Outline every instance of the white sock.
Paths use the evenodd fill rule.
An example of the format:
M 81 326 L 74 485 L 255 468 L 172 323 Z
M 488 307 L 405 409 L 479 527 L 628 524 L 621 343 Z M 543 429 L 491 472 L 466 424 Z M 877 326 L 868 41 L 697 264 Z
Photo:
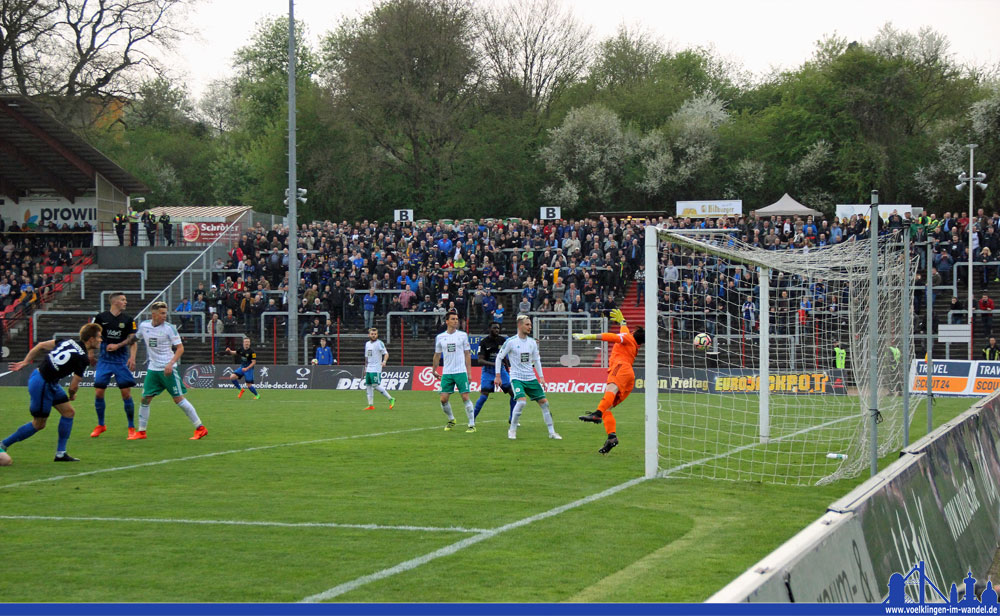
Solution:
M 373 406 L 373 387 L 369 385 L 370 386 L 366 386 L 366 393 L 367 399 L 369 406 Z
M 443 411 L 446 415 L 450 421 L 454 421 L 454 417 L 450 403 L 451 402 L 446 402 L 441 405 Z
M 510 427 L 510 431 L 515 432 L 517 428 L 520 416 L 527 403 L 527 398 L 519 398 L 516 402 L 512 414 Z
M 140 404 L 139 414 L 138 431 L 146 431 L 150 412 L 150 406 L 147 404 Z
M 377 385 L 375 388 L 375 392 L 376 391 L 382 395 L 387 399 L 392 399 L 392 397 L 385 388 L 385 387 L 381 385 Z
M 465 401 L 465 410 L 467 415 L 468 423 L 470 427 L 475 425 L 475 419 L 474 406 L 470 399 L 469 401 Z
M 554 425 L 549 406 L 547 402 L 540 405 L 544 420 L 548 428 L 549 434 L 554 433 Z
M 191 403 L 185 399 L 183 399 L 178 405 L 185 413 L 196 428 L 202 425 L 199 417 L 195 409 Z

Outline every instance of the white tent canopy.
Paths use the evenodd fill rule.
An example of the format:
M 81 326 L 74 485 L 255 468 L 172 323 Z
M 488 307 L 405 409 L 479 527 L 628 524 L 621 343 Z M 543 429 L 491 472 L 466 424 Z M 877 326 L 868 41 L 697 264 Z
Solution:
M 786 192 L 778 201 L 770 205 L 755 211 L 755 214 L 759 216 L 822 216 L 821 212 L 810 208 L 798 202 L 789 195 Z

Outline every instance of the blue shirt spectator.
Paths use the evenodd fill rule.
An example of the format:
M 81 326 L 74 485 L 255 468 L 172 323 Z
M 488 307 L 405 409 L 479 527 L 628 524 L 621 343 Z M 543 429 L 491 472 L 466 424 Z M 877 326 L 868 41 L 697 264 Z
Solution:
M 316 363 L 319 365 L 331 365 L 334 363 L 332 349 L 325 345 L 325 339 L 321 339 L 321 346 L 317 347 L 315 354 Z

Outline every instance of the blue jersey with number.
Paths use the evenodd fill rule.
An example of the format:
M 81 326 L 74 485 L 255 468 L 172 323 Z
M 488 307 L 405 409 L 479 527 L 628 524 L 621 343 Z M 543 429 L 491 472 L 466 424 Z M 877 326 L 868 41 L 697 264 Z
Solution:
M 71 339 L 57 339 L 54 349 L 44 357 L 38 369 L 40 374 L 46 382 L 55 383 L 67 376 L 74 374 L 82 377 L 85 370 L 90 364 L 88 353 L 80 341 Z

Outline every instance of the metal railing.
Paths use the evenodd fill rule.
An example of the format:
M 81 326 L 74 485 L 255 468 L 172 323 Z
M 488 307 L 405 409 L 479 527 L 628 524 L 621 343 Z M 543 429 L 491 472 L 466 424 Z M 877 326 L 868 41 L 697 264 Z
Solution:
M 93 274 L 95 275 L 113 273 L 138 273 L 140 276 L 140 290 L 145 293 L 146 270 L 142 269 L 98 269 L 96 270 L 84 270 L 80 275 L 81 286 L 80 287 L 80 298 L 85 300 L 85 279 L 87 274 Z
M 194 252 L 198 255 L 161 291 L 137 314 L 137 319 L 143 314 L 148 314 L 150 306 L 157 301 L 165 301 L 169 306 L 173 306 L 184 297 L 184 285 L 185 275 L 189 280 L 189 288 L 191 275 L 197 271 L 203 272 L 212 271 L 211 265 L 216 257 L 228 256 L 231 244 L 238 239 L 241 231 L 252 219 L 252 211 L 247 211 L 229 225 L 225 231 L 202 251 L 149 251 L 144 256 L 144 267 L 148 268 L 147 255 L 152 253 L 181 254 Z
M 265 319 L 269 317 L 274 318 L 289 318 L 289 311 L 285 311 L 277 311 L 263 312 L 260 316 L 261 329 L 260 330 L 260 342 L 263 343 L 266 341 L 265 336 L 266 330 Z M 325 321 L 328 327 L 331 320 L 329 311 L 320 311 L 318 312 L 300 312 L 298 316 L 325 316 Z M 299 326 L 307 326 L 308 323 Z M 286 332 L 286 336 L 291 333 Z M 294 334 L 298 337 L 298 332 Z
M 123 293 L 127 295 L 139 295 L 142 297 L 155 293 L 154 291 L 144 291 L 146 290 L 136 291 L 133 290 L 129 291 L 107 290 L 101 292 L 100 299 L 100 312 L 106 311 L 105 298 L 110 295 L 115 294 Z

